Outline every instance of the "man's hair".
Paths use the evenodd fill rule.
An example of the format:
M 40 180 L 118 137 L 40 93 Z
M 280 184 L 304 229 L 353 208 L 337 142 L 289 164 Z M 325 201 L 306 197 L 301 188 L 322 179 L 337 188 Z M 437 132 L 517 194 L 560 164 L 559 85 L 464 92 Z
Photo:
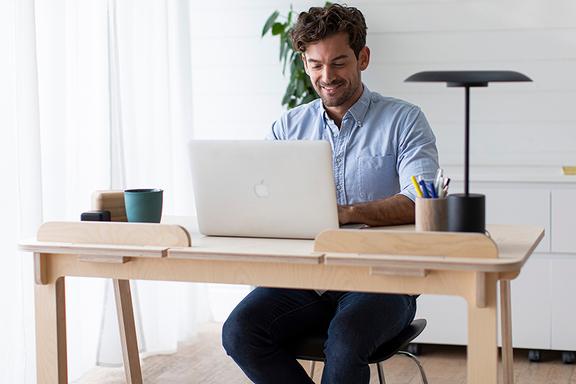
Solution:
M 297 22 L 290 32 L 293 47 L 295 51 L 305 52 L 307 45 L 331 36 L 335 34 L 343 32 L 347 33 L 349 45 L 352 49 L 358 59 L 360 51 L 366 44 L 366 31 L 367 29 L 364 17 L 360 11 L 356 8 L 337 4 L 331 4 L 325 7 L 311 7 L 308 12 L 303 12 L 299 14 Z

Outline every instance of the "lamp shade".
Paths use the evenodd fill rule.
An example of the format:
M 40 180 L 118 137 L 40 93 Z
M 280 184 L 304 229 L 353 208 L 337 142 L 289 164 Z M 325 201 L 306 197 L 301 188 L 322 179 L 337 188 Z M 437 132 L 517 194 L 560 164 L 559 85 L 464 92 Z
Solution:
M 498 71 L 488 70 L 486 71 L 429 71 L 419 72 L 408 77 L 405 81 L 408 82 L 445 82 L 450 87 L 466 87 L 464 86 L 477 87 L 486 86 L 491 82 L 529 82 L 533 80 L 521 73 L 513 71 Z

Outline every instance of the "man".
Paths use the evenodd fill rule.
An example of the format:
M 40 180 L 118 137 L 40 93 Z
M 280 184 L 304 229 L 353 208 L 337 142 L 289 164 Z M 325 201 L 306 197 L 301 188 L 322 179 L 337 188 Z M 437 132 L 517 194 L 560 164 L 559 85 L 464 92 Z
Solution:
M 361 81 L 361 72 L 368 67 L 371 52 L 365 45 L 366 27 L 363 15 L 355 8 L 334 4 L 324 8 L 314 8 L 300 14 L 291 34 L 293 47 L 301 52 L 305 68 L 320 99 L 288 111 L 273 125 L 270 138 L 282 140 L 328 140 L 332 146 L 340 224 L 359 223 L 377 226 L 413 223 L 415 192 L 410 181 L 411 175 L 421 175 L 432 180 L 438 165 L 435 138 L 422 112 L 411 104 L 371 92 Z M 378 346 L 396 336 L 413 320 L 416 309 L 415 296 L 405 295 L 265 288 L 261 287 L 252 291 L 234 310 L 223 326 L 223 347 L 254 383 L 312 383 L 305 371 L 283 347 L 287 340 L 321 332 L 328 334 L 325 350 L 326 359 L 321 383 L 363 384 L 369 382 L 368 358 Z

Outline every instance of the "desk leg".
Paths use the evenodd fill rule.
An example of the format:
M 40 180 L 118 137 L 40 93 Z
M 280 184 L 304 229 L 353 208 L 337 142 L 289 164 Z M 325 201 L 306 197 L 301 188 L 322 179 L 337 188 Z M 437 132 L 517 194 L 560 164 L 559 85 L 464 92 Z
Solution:
M 487 275 L 485 285 L 485 297 L 484 307 L 477 307 L 476 292 L 468 299 L 468 335 L 467 358 L 467 384 L 496 384 L 498 376 L 497 315 L 496 288 L 496 281 L 493 276 Z
M 64 384 L 68 383 L 67 376 L 66 322 L 65 297 L 65 282 L 64 277 L 59 277 L 54 284 L 35 285 L 35 305 L 36 339 L 37 377 L 37 383 L 46 384 Z
M 127 384 L 142 384 L 142 378 L 135 325 L 129 280 L 123 280 L 113 279 L 115 297 L 123 355 L 125 375 Z
M 502 351 L 503 377 L 503 384 L 513 384 L 514 380 L 513 365 L 513 351 L 512 336 L 511 313 L 510 280 L 500 280 L 500 296 L 501 318 Z

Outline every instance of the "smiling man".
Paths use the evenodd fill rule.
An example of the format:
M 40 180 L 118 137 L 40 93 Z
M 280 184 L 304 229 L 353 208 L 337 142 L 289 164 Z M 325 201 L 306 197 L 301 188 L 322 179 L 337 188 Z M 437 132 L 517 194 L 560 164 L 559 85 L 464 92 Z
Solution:
M 301 14 L 291 33 L 293 47 L 301 53 L 305 68 L 320 99 L 288 111 L 273 125 L 270 138 L 278 140 L 325 140 L 330 142 L 333 150 L 333 164 L 340 224 L 361 223 L 373 226 L 413 223 L 415 193 L 410 180 L 411 175 L 422 175 L 427 179 L 433 179 L 438 163 L 434 136 L 422 112 L 412 104 L 372 92 L 362 83 L 361 74 L 370 63 L 370 51 L 366 45 L 366 24 L 362 13 L 356 8 L 334 4 L 323 8 L 315 7 Z M 369 382 L 368 357 L 382 344 L 398 335 L 415 317 L 416 297 L 408 295 L 264 288 L 260 287 L 252 291 L 234 310 L 223 326 L 222 336 L 224 348 L 252 381 L 259 384 L 297 383 L 312 383 L 303 368 L 283 346 L 292 339 L 319 333 L 328 334 L 325 350 L 326 359 L 322 379 L 323 384 L 363 384 Z
M 349 35 L 344 32 L 339 32 L 320 41 L 309 42 L 307 48 L 304 42 L 309 37 L 305 35 L 295 36 L 301 39 L 298 43 L 304 50 L 302 56 L 306 71 L 328 114 L 334 121 L 336 125 L 340 127 L 343 116 L 361 96 L 363 92 L 363 88 L 359 73 L 367 68 L 370 56 L 369 48 L 365 46 L 356 53 L 349 45 Z

